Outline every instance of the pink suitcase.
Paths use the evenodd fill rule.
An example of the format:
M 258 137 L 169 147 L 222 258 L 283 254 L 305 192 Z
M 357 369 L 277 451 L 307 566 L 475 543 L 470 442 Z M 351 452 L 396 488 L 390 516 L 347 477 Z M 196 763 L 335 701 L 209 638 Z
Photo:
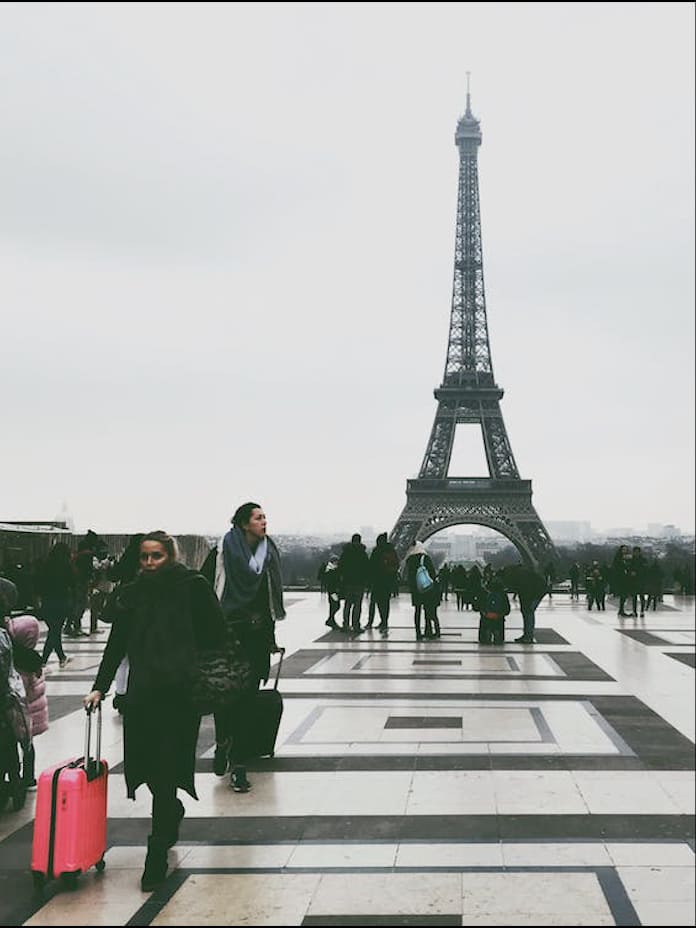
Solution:
M 107 800 L 108 767 L 106 761 L 99 759 L 101 743 L 101 704 L 95 712 L 86 712 L 85 751 L 83 756 L 57 764 L 42 772 L 39 777 L 33 836 L 31 868 L 35 887 L 40 889 L 46 879 L 60 878 L 68 888 L 75 888 L 78 875 L 93 866 L 100 872 L 105 868 L 103 857 L 106 849 Z M 90 755 L 92 719 L 97 714 L 97 733 L 95 758 Z

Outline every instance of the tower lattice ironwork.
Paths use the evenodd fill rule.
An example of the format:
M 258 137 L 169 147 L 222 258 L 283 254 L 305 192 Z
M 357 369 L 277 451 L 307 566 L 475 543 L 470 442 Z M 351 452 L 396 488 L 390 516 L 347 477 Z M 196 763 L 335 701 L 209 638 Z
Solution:
M 549 535 L 533 506 L 531 481 L 520 478 L 506 430 L 500 406 L 504 391 L 495 383 L 489 342 L 484 283 L 477 156 L 482 137 L 479 121 L 472 115 L 468 86 L 466 113 L 458 122 L 454 139 L 460 154 L 452 307 L 446 361 L 442 385 L 433 392 L 439 405 L 418 477 L 407 481 L 407 502 L 391 534 L 391 539 L 401 557 L 416 539 L 423 540 L 441 529 L 458 524 L 480 524 L 500 532 L 513 543 L 527 564 L 539 566 L 554 558 L 555 552 Z M 480 424 L 489 477 L 448 477 L 457 424 Z

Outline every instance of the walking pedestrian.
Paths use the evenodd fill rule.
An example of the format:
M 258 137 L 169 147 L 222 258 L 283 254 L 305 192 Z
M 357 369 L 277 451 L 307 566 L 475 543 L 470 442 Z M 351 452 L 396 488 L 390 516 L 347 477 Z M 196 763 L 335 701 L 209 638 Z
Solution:
M 48 631 L 42 654 L 42 659 L 44 666 L 54 650 L 58 657 L 60 667 L 64 668 L 71 659 L 64 652 L 62 641 L 62 631 L 64 624 L 73 616 L 76 576 L 72 566 L 70 549 L 64 542 L 57 542 L 50 550 L 44 564 L 39 572 L 38 585 L 41 603 L 40 610 L 41 619 L 47 623 Z
M 178 788 L 197 799 L 194 781 L 196 747 L 201 717 L 191 694 L 196 677 L 196 653 L 223 646 L 224 626 L 221 608 L 206 579 L 179 562 L 174 538 L 161 530 L 144 534 L 139 547 L 140 572 L 136 579 L 112 592 L 104 612 L 112 619 L 112 627 L 92 690 L 83 700 L 88 711 L 96 707 L 107 693 L 122 659 L 128 655 L 130 666 L 124 714 L 124 770 L 128 798 L 134 799 L 137 788 L 145 783 L 152 794 L 152 827 L 140 886 L 146 893 L 159 887 L 167 876 L 167 851 L 177 842 L 185 807 L 177 797 Z

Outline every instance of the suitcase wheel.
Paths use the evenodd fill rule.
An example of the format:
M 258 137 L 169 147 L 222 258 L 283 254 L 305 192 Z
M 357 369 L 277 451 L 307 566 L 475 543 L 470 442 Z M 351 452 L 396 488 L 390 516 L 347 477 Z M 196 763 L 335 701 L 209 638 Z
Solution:
M 73 871 L 71 872 L 63 872 L 60 877 L 60 881 L 63 887 L 64 888 L 69 891 L 73 891 L 77 889 L 77 883 L 79 871 Z
M 102 873 L 104 870 L 106 866 L 105 860 L 102 857 L 95 865 L 97 872 Z

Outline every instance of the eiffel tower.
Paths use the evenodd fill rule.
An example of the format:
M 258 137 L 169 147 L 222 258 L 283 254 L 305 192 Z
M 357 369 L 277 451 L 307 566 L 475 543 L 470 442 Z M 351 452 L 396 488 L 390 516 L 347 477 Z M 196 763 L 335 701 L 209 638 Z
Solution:
M 438 405 L 432 430 L 418 477 L 407 481 L 407 502 L 389 538 L 401 557 L 415 540 L 423 540 L 446 527 L 466 523 L 479 524 L 498 531 L 509 539 L 529 566 L 538 567 L 557 557 L 548 533 L 532 504 L 531 480 L 520 479 L 499 405 L 505 391 L 495 384 L 489 342 L 485 301 L 477 158 L 482 139 L 479 121 L 472 115 L 467 74 L 467 100 L 465 114 L 458 122 L 454 139 L 460 154 L 452 309 L 443 384 L 433 392 Z M 489 477 L 448 477 L 457 424 L 480 424 L 488 469 Z

